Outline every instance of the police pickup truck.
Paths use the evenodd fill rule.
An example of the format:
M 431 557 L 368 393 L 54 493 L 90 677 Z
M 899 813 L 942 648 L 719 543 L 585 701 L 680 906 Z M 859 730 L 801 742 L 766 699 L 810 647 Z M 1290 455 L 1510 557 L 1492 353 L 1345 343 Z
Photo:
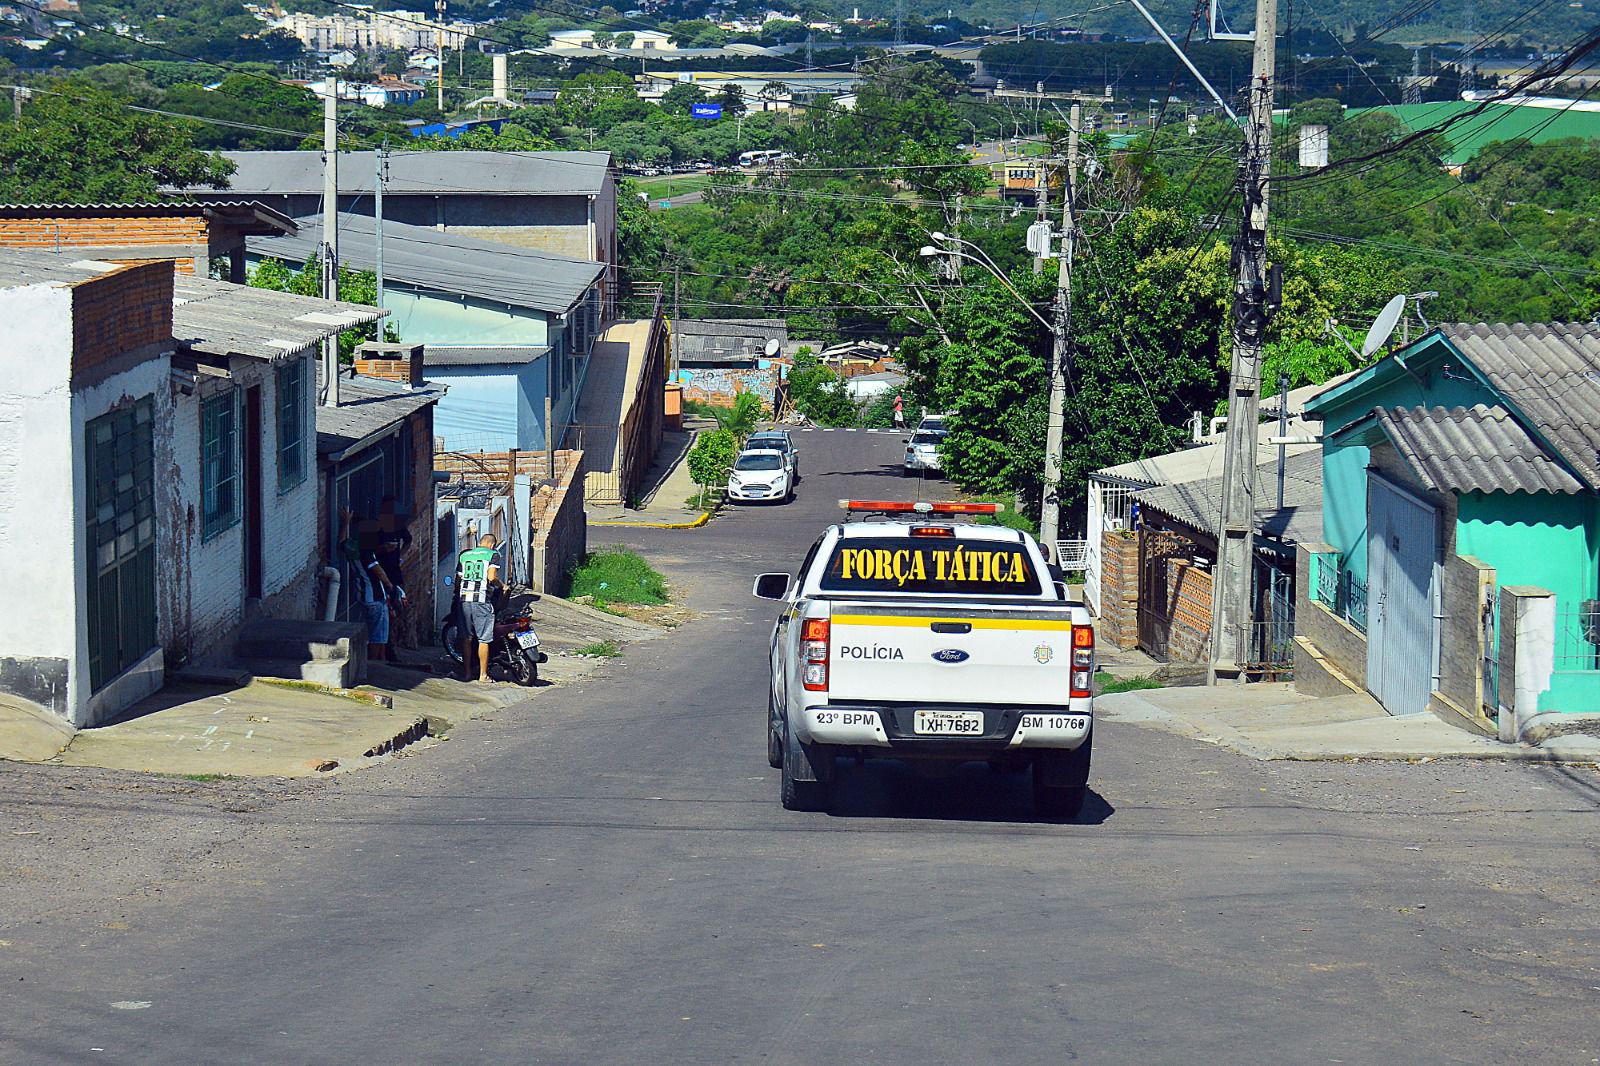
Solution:
M 754 595 L 785 605 L 772 633 L 768 728 L 768 762 L 781 770 L 781 800 L 787 810 L 816 810 L 826 805 L 836 757 L 849 756 L 955 763 L 977 760 L 1012 769 L 1031 764 L 1035 807 L 1049 817 L 1073 817 L 1084 802 L 1091 755 L 1094 634 L 1087 609 L 1066 597 L 1065 586 L 1052 580 L 1038 545 L 1027 534 L 1006 528 L 956 523 L 953 518 L 998 511 L 998 504 L 840 501 L 850 515 L 867 519 L 830 526 L 810 549 L 793 580 L 787 573 L 763 574 L 755 580 Z

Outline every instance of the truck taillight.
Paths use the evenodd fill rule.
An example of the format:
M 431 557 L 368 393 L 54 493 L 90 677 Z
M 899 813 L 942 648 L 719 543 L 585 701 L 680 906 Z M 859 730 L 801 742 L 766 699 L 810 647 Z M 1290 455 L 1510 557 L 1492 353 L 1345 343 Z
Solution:
M 1072 665 L 1070 685 L 1070 698 L 1088 698 L 1092 696 L 1092 685 L 1094 658 L 1094 634 L 1092 626 L 1074 626 L 1072 632 Z
M 828 669 L 830 620 L 825 618 L 811 618 L 804 621 L 802 630 L 800 650 L 803 673 L 802 677 L 803 687 L 810 691 L 825 691 L 828 686 Z

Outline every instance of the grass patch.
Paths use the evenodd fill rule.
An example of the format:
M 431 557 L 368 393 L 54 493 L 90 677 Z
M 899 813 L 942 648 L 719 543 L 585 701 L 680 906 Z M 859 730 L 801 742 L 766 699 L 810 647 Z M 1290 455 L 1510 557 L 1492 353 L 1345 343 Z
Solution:
M 708 488 L 703 495 L 697 491 L 685 499 L 685 509 L 698 511 L 700 510 L 715 511 L 725 502 L 726 490 L 721 488 Z
M 1136 676 L 1118 679 L 1105 672 L 1099 672 L 1094 676 L 1101 695 L 1140 690 L 1157 689 L 1164 687 L 1161 681 L 1149 676 Z
M 635 552 L 619 547 L 601 549 L 585 557 L 573 571 L 570 597 L 592 596 L 594 604 L 602 607 L 608 603 L 654 605 L 668 603 L 667 586 L 664 577 Z
M 227 779 L 228 775 L 220 774 L 199 773 L 197 774 L 186 774 L 178 775 L 184 780 L 198 782 L 213 782 Z
M 663 175 L 650 178 L 642 178 L 637 181 L 640 191 L 648 192 L 652 200 L 670 198 L 705 189 L 712 182 L 709 174 L 685 174 L 683 175 Z
M 996 525 L 1025 532 L 1036 537 L 1038 533 L 1037 523 L 1017 508 L 1015 499 L 997 496 L 980 496 L 969 499 L 965 502 L 1001 503 L 1006 509 L 995 516 L 977 516 L 974 520 L 977 525 Z
M 604 640 L 584 646 L 576 650 L 575 655 L 605 658 L 612 658 L 621 656 L 622 650 L 614 641 Z

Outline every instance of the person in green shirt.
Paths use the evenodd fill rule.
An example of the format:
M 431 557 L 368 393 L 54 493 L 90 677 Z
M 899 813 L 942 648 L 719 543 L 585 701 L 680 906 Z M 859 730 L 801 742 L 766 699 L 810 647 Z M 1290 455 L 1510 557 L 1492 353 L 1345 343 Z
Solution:
M 494 637 L 495 618 L 494 593 L 500 584 L 495 548 L 497 539 L 491 534 L 485 534 L 478 540 L 477 546 L 461 552 L 458 562 L 457 579 L 462 615 L 461 633 L 463 662 L 471 672 L 470 641 L 477 640 L 477 676 L 474 680 L 483 683 L 489 682 L 488 663 L 491 643 Z

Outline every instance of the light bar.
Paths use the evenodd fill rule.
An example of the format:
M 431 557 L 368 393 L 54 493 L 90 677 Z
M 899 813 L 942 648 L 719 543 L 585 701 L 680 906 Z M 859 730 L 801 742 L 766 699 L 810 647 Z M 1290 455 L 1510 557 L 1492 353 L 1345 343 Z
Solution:
M 850 512 L 942 514 L 996 514 L 1005 511 L 1005 504 L 995 503 L 904 501 L 887 501 L 842 499 L 838 502 L 840 507 Z

